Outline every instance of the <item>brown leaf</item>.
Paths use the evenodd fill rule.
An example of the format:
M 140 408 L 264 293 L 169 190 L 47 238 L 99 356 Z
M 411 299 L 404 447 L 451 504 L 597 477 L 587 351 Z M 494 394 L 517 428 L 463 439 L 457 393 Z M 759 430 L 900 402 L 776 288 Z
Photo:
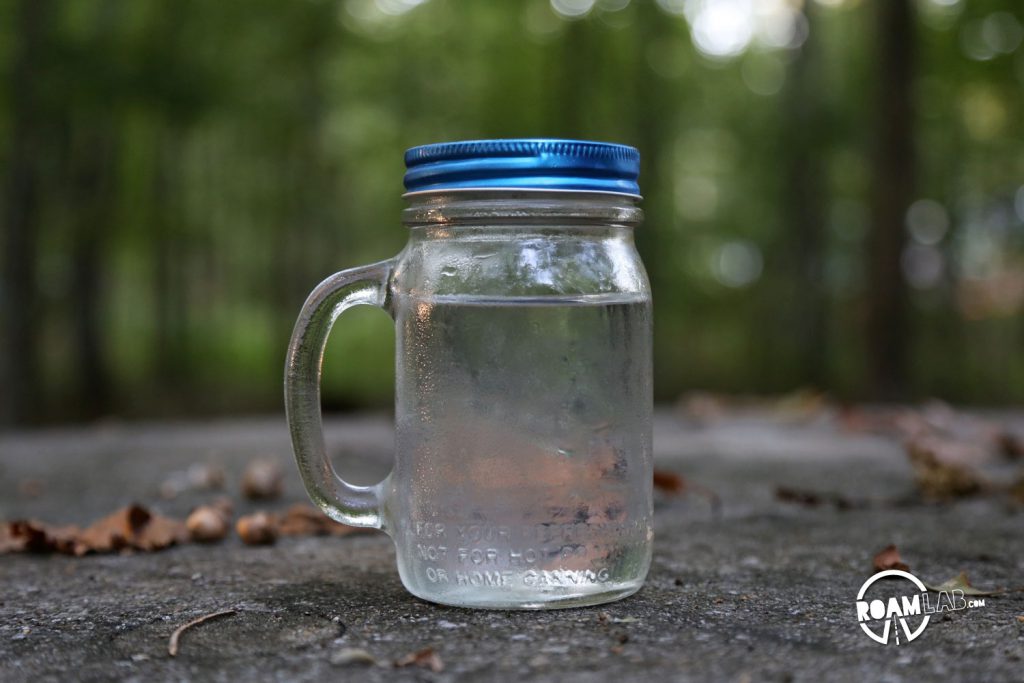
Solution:
M 994 595 L 1005 592 L 1004 590 L 989 591 L 985 591 L 974 588 L 971 584 L 966 572 L 962 572 L 957 576 L 952 578 L 940 584 L 934 586 L 925 582 L 925 586 L 929 591 L 938 592 L 950 592 L 954 590 L 962 591 L 965 595 L 980 596 L 987 596 Z
M 775 495 L 776 499 L 785 502 L 798 504 L 810 507 L 816 507 L 822 504 L 823 500 L 821 495 L 814 492 L 780 486 L 776 488 Z
M 151 514 L 149 521 L 143 528 L 139 529 L 135 537 L 132 541 L 132 547 L 139 550 L 150 551 L 162 549 L 188 540 L 188 533 L 185 525 L 182 521 L 155 514 Z
M 995 438 L 997 448 L 1004 457 L 1009 460 L 1019 460 L 1024 458 L 1024 439 L 1011 432 L 1003 430 L 998 433 Z
M 873 568 L 877 572 L 893 569 L 908 572 L 911 568 L 901 560 L 897 547 L 891 543 L 873 557 Z
M 801 505 L 808 507 L 817 507 L 823 504 L 833 505 L 837 510 L 846 510 L 867 507 L 868 503 L 862 500 L 852 500 L 840 494 L 832 493 L 821 493 L 813 491 L 782 486 L 778 486 L 775 491 L 776 499 L 783 502 Z
M 655 469 L 653 473 L 653 487 L 674 496 L 683 494 L 694 495 L 705 498 L 709 502 L 712 514 L 716 516 L 721 513 L 721 501 L 717 493 L 710 489 L 685 478 L 681 475 L 667 470 Z
M 915 479 L 919 490 L 924 497 L 935 500 L 946 500 L 973 495 L 982 491 L 983 483 L 979 476 L 966 466 L 943 461 L 937 456 L 937 443 L 924 439 L 911 439 L 906 444 L 906 451 L 915 474 Z
M 79 534 L 75 554 L 84 554 L 91 551 L 103 553 L 117 551 L 130 546 L 130 539 L 136 535 L 139 530 L 149 523 L 150 515 L 149 511 L 137 505 L 133 505 L 121 509 L 95 522 Z
M 422 668 L 429 669 L 435 673 L 439 673 L 443 670 L 444 665 L 440 657 L 433 648 L 428 647 L 404 656 L 394 662 L 394 667 L 401 667 L 416 666 Z
M 682 494 L 687 488 L 687 482 L 685 478 L 678 474 L 667 470 L 655 469 L 653 473 L 653 484 L 655 488 L 672 494 Z
M 31 552 L 35 553 L 64 552 L 68 553 L 72 552 L 75 537 L 79 532 L 79 528 L 72 526 L 57 527 L 33 520 L 14 520 L 4 525 L 4 534 L 0 536 L 0 552 Z
M 91 552 L 104 553 L 127 549 L 150 550 L 160 549 L 187 538 L 184 525 L 179 522 L 156 517 L 147 509 L 137 504 L 133 504 L 95 522 L 77 536 L 74 553 L 79 555 Z
M 122 509 L 96 522 L 83 530 L 75 526 L 54 526 L 31 520 L 20 520 L 9 522 L 6 526 L 6 534 L 0 538 L 0 552 L 32 552 L 41 553 L 56 552 L 66 554 L 82 555 L 93 552 L 102 553 L 131 549 L 147 551 L 157 550 L 187 540 L 187 534 L 183 522 L 154 514 L 142 506 L 133 505 Z
M 19 552 L 23 549 L 23 544 L 20 539 L 16 538 L 12 533 L 11 526 L 12 523 L 5 523 L 0 526 L 0 554 Z
M 333 520 L 317 508 L 304 504 L 294 504 L 284 513 L 275 516 L 276 526 L 281 535 L 292 536 L 319 536 L 324 535 L 341 536 L 372 530 L 367 528 L 350 526 Z
M 1011 485 L 1009 492 L 1014 500 L 1019 503 L 1024 504 L 1024 476 L 1021 476 L 1016 482 Z

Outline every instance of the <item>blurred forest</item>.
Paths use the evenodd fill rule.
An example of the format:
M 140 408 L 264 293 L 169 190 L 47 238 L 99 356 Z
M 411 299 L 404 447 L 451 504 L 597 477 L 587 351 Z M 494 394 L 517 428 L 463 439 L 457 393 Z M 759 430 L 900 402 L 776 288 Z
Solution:
M 851 401 L 930 397 L 988 405 L 1024 401 L 1024 10 L 1019 0 L 347 0 L 0 0 L 0 209 L 0 424 L 279 410 L 285 345 L 308 290 L 332 271 L 392 256 L 402 247 L 402 151 L 413 145 L 455 139 L 552 136 L 625 142 L 640 148 L 647 223 L 636 234 L 656 295 L 656 398 L 668 401 L 691 389 L 761 394 L 812 386 Z M 392 402 L 393 342 L 388 316 L 368 309 L 347 315 L 332 339 L 325 368 L 325 404 L 332 409 L 383 408 Z

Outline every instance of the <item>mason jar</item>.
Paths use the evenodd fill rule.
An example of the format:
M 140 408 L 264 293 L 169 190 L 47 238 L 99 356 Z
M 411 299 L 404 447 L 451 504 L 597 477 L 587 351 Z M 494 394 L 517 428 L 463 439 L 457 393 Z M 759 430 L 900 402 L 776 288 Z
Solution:
M 385 530 L 395 541 L 399 574 L 407 590 L 428 601 L 466 607 L 534 609 L 598 604 L 638 591 L 650 566 L 652 534 L 652 422 L 651 295 L 645 271 L 634 245 L 633 232 L 642 220 L 637 182 L 639 155 L 632 147 L 596 142 L 531 139 L 457 142 L 413 148 L 406 153 L 407 245 L 396 258 L 332 275 L 313 291 L 300 314 L 289 349 L 286 370 L 286 403 L 298 467 L 312 499 L 334 520 Z M 382 307 L 394 318 L 396 331 L 395 458 L 390 476 L 374 487 L 351 486 L 337 475 L 325 453 L 321 426 L 319 384 L 323 351 L 331 326 L 343 310 L 362 303 Z

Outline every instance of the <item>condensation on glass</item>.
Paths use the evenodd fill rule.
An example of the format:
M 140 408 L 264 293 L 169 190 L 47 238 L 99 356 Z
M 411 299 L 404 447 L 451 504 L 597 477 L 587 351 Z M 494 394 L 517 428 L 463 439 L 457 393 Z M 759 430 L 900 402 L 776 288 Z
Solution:
M 531 609 L 596 604 L 624 597 L 639 589 L 649 569 L 652 537 L 651 380 L 651 300 L 648 282 L 633 242 L 633 230 L 642 217 L 634 196 L 614 193 L 520 188 L 437 190 L 410 194 L 403 220 L 409 228 L 409 243 L 395 259 L 338 273 L 322 283 L 309 297 L 295 327 L 286 367 L 286 400 L 298 466 L 311 497 L 330 516 L 345 523 L 384 529 L 395 541 L 400 578 L 412 594 L 433 602 L 468 607 Z M 396 332 L 396 453 L 392 473 L 376 487 L 351 487 L 335 473 L 324 450 L 319 403 L 320 367 L 328 332 L 342 311 L 359 303 L 380 306 L 394 317 Z

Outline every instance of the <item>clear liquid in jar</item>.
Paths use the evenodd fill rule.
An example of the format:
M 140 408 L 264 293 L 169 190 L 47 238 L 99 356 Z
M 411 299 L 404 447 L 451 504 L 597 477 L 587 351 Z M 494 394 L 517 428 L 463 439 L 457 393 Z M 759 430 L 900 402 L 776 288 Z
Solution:
M 398 544 L 400 574 L 409 591 L 431 601 L 465 606 L 530 608 L 592 604 L 627 595 L 641 586 L 651 559 L 651 303 L 641 297 L 617 295 L 499 299 L 396 295 L 397 344 L 396 447 L 401 454 L 392 479 L 405 483 L 389 502 L 388 521 Z

